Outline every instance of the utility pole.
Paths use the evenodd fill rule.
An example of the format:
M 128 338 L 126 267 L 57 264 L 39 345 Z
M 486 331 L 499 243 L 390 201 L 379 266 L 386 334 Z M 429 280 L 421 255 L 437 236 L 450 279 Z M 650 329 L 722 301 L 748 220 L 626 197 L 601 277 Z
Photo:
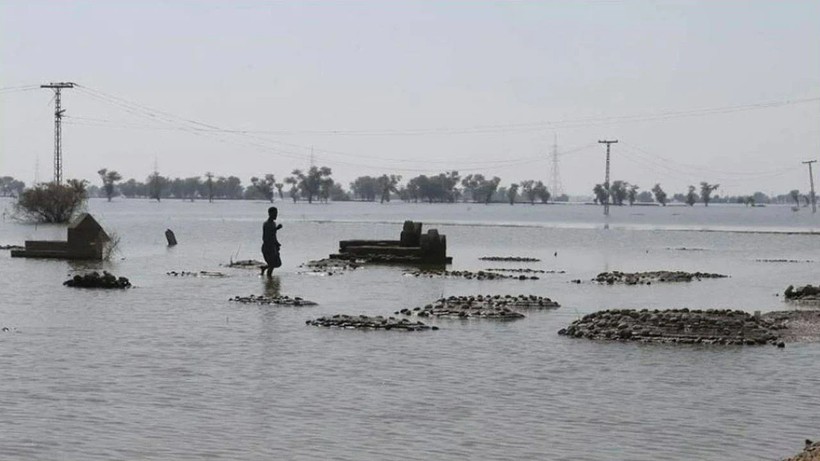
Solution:
M 557 135 L 554 135 L 554 142 L 552 148 L 551 157 L 552 163 L 551 182 L 550 186 L 553 197 L 554 200 L 563 194 L 562 186 L 560 178 L 557 139 Z
M 53 89 L 55 93 L 55 110 L 54 114 L 55 118 L 54 145 L 54 183 L 59 185 L 62 181 L 62 160 L 61 137 L 61 119 L 65 110 L 61 109 L 61 89 L 66 88 L 74 88 L 75 83 L 67 82 L 54 82 L 42 85 L 39 87 Z
M 598 140 L 599 144 L 606 144 L 606 167 L 604 187 L 607 193 L 607 196 L 604 205 L 604 215 L 609 216 L 610 186 L 610 148 L 611 144 L 618 143 L 618 140 Z
M 807 164 L 809 168 L 810 186 L 810 198 L 812 206 L 812 212 L 816 214 L 816 199 L 814 187 L 812 168 L 812 164 L 817 162 L 817 160 L 806 161 L 802 162 L 803 164 Z

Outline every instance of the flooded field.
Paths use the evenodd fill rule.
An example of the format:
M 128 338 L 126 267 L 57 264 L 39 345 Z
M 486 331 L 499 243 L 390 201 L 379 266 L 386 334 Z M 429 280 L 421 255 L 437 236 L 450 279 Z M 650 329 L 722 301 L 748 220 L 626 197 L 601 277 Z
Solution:
M 260 259 L 261 227 L 269 204 L 261 202 L 196 202 L 129 200 L 92 200 L 89 207 L 105 228 L 121 237 L 120 253 L 109 262 L 95 264 L 10 258 L 7 251 L 0 252 L 0 326 L 11 330 L 0 334 L 0 448 L 11 459 L 488 459 L 771 460 L 789 456 L 807 438 L 819 437 L 820 344 L 790 344 L 786 347 L 649 344 L 591 341 L 560 336 L 556 333 L 586 313 L 615 308 L 734 308 L 750 312 L 808 308 L 783 301 L 786 286 L 820 282 L 820 219 L 804 209 L 795 213 L 788 207 L 614 207 L 608 221 L 596 206 L 450 205 L 351 203 L 313 204 L 279 202 L 283 266 L 267 281 L 256 270 L 223 267 L 232 260 Z M 508 274 L 535 274 L 537 279 L 500 278 L 412 277 L 401 267 L 364 267 L 328 275 L 299 266 L 334 252 L 342 239 L 397 239 L 404 219 L 418 220 L 446 235 L 454 271 L 509 270 Z M 414 332 L 316 328 L 305 321 L 338 314 L 385 316 L 451 295 L 541 295 L 561 303 L 560 309 L 530 310 L 519 320 L 425 318 L 423 323 L 440 328 Z M 663 270 L 716 273 L 729 278 L 649 285 L 609 285 L 590 282 L 599 272 Z M 61 284 L 73 275 L 92 268 L 128 277 L 135 288 L 107 291 L 72 289 Z M 0 244 L 20 244 L 27 239 L 57 239 L 65 237 L 65 227 L 26 225 L 0 220 Z M 228 299 L 252 295 L 302 297 L 319 305 L 242 304 Z M 483 261 L 486 256 L 538 258 L 538 262 Z M 173 228 L 180 245 L 168 249 L 163 232 Z M 200 273 L 204 276 L 173 276 L 171 272 Z

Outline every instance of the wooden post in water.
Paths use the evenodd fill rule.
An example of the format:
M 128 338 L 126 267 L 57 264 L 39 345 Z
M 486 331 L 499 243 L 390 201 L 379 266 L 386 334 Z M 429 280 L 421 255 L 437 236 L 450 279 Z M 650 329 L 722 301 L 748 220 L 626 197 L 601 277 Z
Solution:
M 173 231 L 169 229 L 166 229 L 165 234 L 167 240 L 168 246 L 173 246 L 177 245 L 177 241 L 175 235 Z

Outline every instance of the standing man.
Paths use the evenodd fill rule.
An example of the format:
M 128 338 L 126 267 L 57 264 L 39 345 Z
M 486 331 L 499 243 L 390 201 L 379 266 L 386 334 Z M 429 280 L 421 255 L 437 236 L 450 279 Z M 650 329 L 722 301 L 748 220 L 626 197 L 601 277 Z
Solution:
M 263 239 L 262 252 L 267 265 L 261 268 L 262 275 L 266 273 L 268 277 L 271 277 L 273 269 L 281 266 L 280 249 L 281 245 L 278 241 L 277 236 L 277 230 L 282 228 L 282 225 L 275 222 L 278 215 L 278 210 L 275 206 L 268 209 L 268 220 L 263 223 Z

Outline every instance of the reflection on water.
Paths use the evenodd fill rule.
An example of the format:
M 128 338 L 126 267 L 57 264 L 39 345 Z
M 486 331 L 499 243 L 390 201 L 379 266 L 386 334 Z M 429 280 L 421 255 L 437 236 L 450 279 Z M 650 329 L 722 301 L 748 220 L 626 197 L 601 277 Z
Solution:
M 264 282 L 264 295 L 270 297 L 276 297 L 280 296 L 281 282 L 279 276 L 275 275 L 269 277 L 261 277 Z
M 93 264 L 12 258 L 0 252 L 0 325 L 17 329 L 0 335 L 0 457 L 12 459 L 345 459 L 624 459 L 771 460 L 796 451 L 803 439 L 819 436 L 820 345 L 791 345 L 785 349 L 597 343 L 558 336 L 555 332 L 583 314 L 605 308 L 734 307 L 750 311 L 790 308 L 779 295 L 788 284 L 817 283 L 818 263 L 764 263 L 757 259 L 820 260 L 817 236 L 669 231 L 668 227 L 812 230 L 816 226 L 811 215 L 773 207 L 641 208 L 641 216 L 629 216 L 628 208 L 614 207 L 606 223 L 599 207 L 378 204 L 279 204 L 285 265 L 268 280 L 255 271 L 219 266 L 232 259 L 260 259 L 261 225 L 268 203 L 92 201 L 91 210 L 106 227 L 122 235 L 122 260 Z M 324 277 L 299 274 L 298 264 L 336 252 L 338 240 L 356 238 L 397 239 L 404 218 L 433 223 L 446 237 L 456 270 L 486 270 L 482 256 L 526 256 L 542 259 L 532 264 L 493 262 L 492 266 L 567 271 L 537 281 L 425 279 L 404 276 L 401 267 L 380 266 Z M 442 330 L 417 334 L 321 329 L 305 325 L 305 320 L 335 313 L 389 315 L 400 308 L 424 305 L 444 295 L 529 294 L 552 297 L 563 305 L 558 311 L 532 312 L 518 322 L 429 320 Z M 570 283 L 575 279 L 586 281 L 605 270 L 639 271 L 660 269 L 727 273 L 732 278 L 680 284 L 627 287 Z M 137 288 L 117 292 L 71 289 L 61 285 L 68 271 L 106 270 L 128 277 Z M 0 244 L 19 243 L 28 238 L 64 238 L 65 228 L 28 226 L 0 221 Z M 314 307 L 253 306 L 227 302 L 230 297 L 252 294 L 300 296 L 321 303 Z M 229 277 L 168 277 L 170 271 L 224 271 Z M 173 228 L 181 243 L 169 252 L 162 232 Z

